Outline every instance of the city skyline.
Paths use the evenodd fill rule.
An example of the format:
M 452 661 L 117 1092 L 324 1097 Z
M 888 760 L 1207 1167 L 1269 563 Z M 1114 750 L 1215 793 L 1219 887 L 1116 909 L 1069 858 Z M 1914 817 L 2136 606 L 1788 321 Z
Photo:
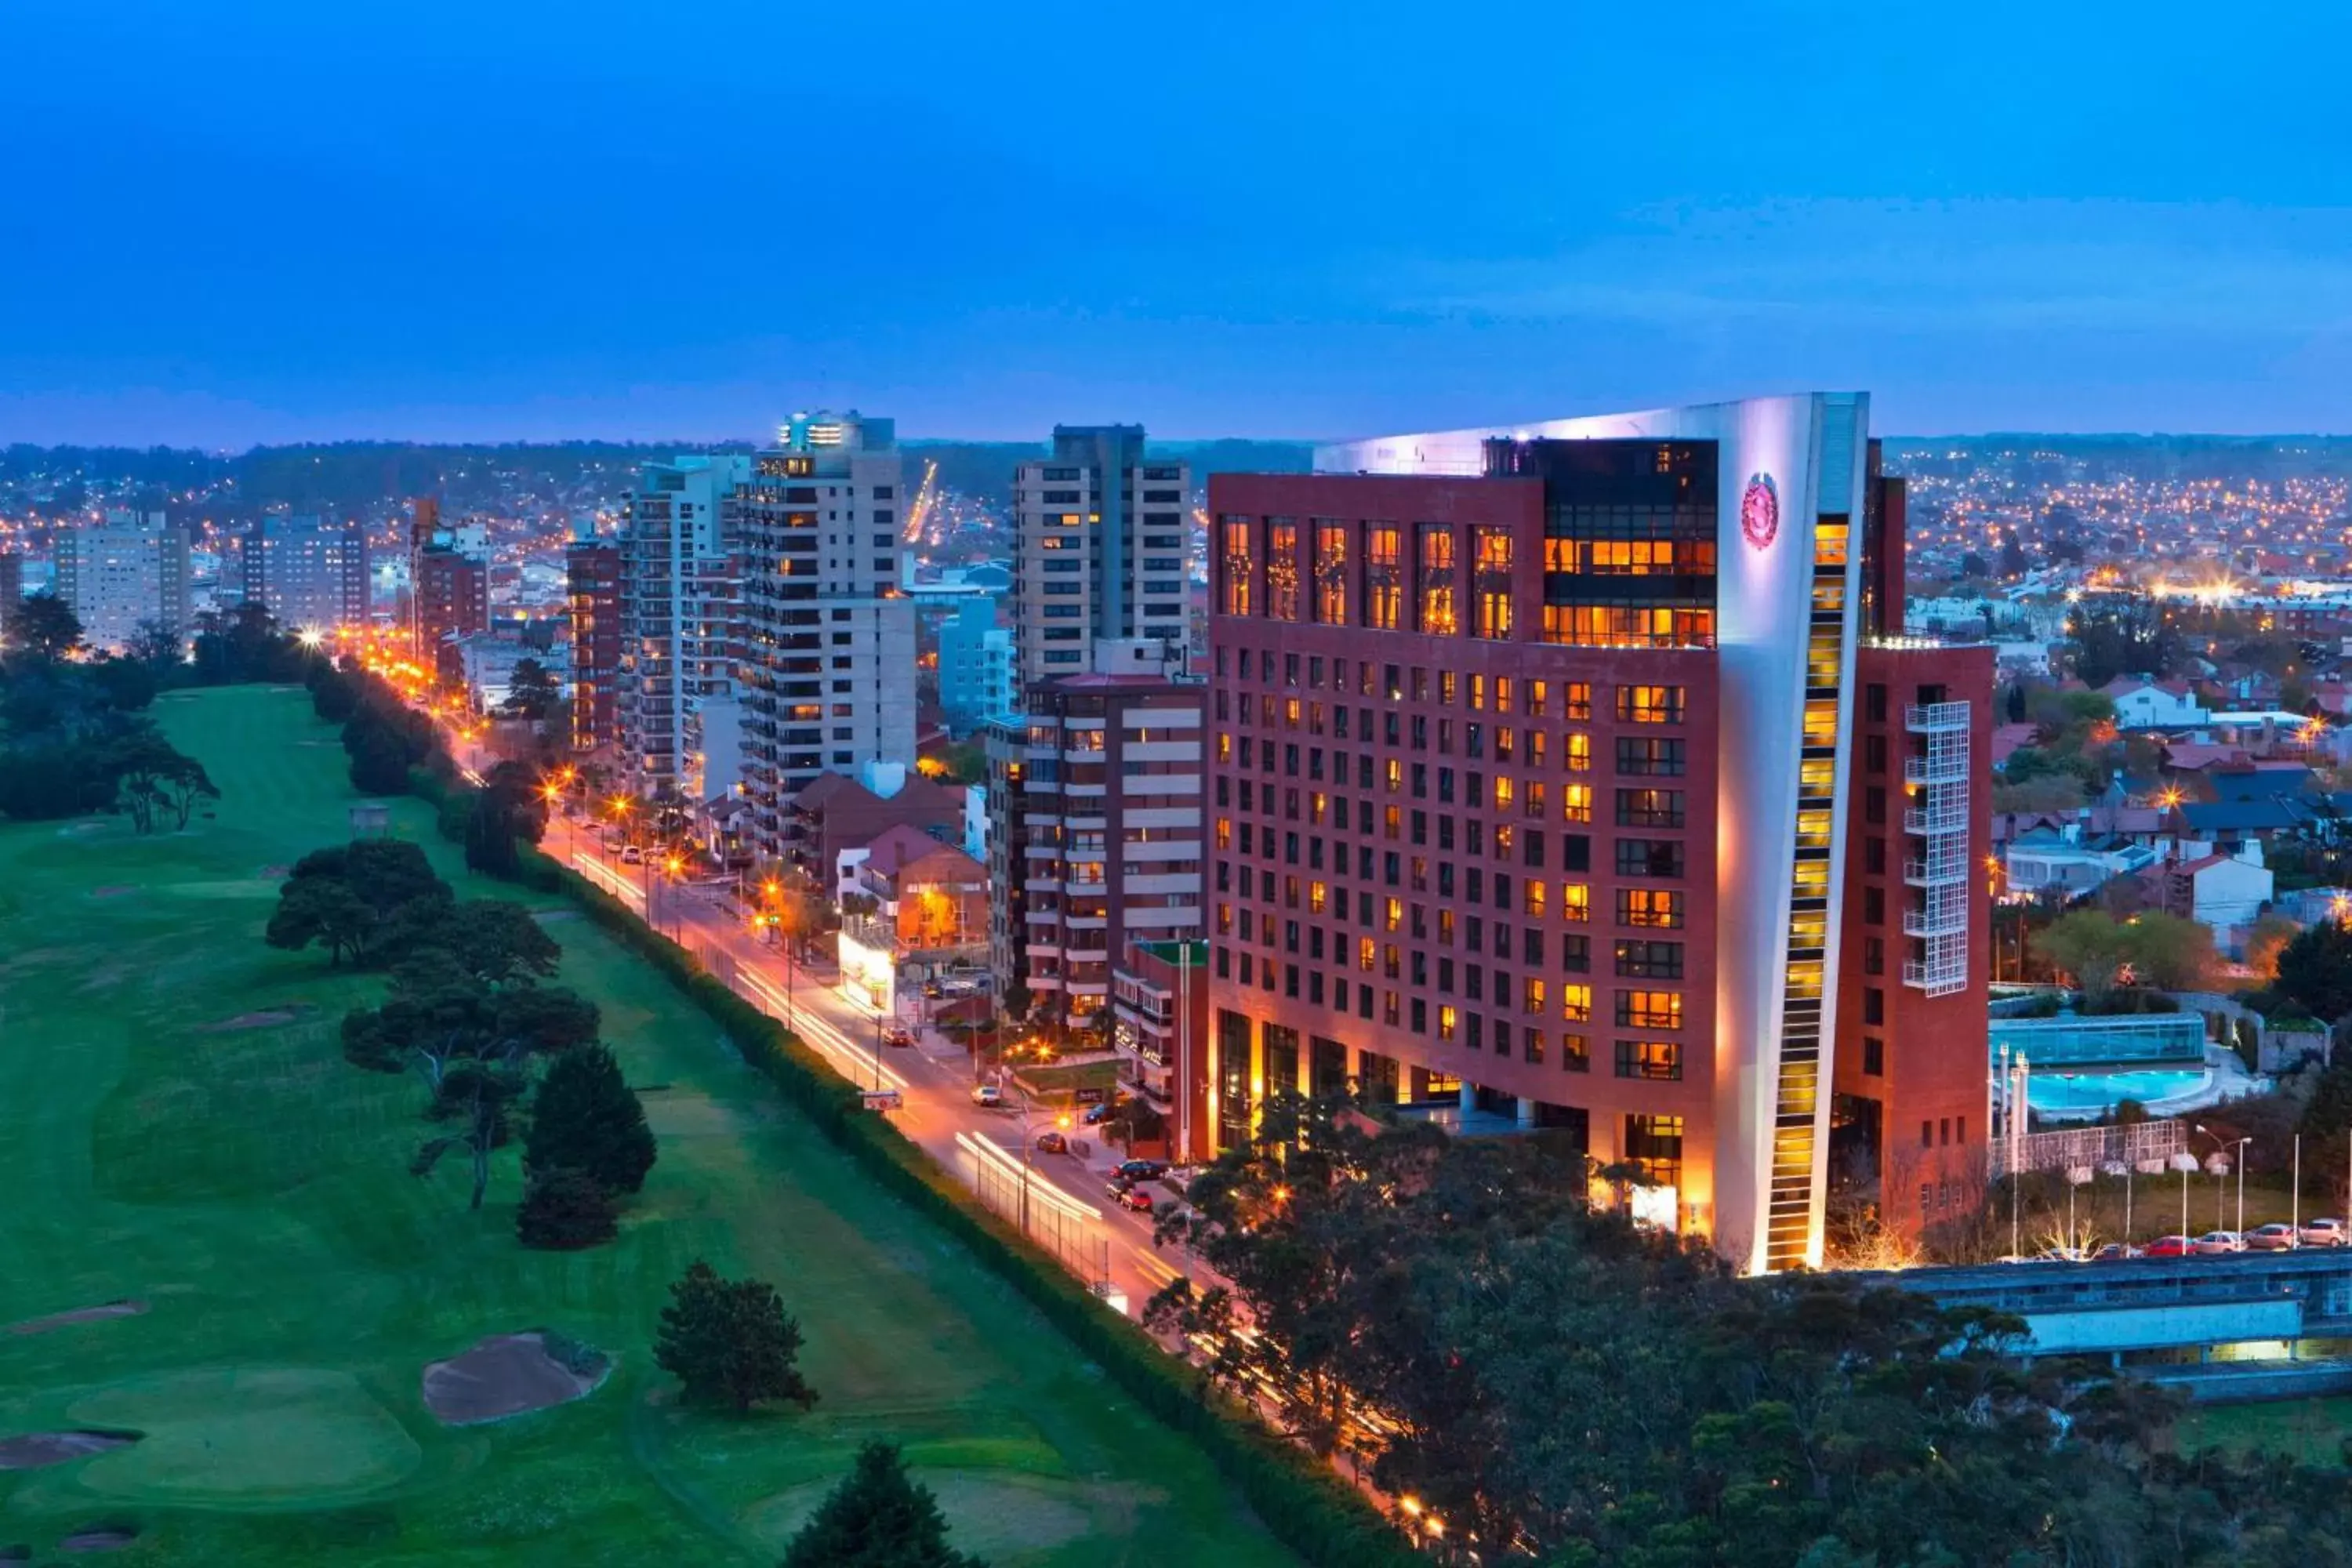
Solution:
M 2352 428 L 2352 196 L 2324 74 L 2352 22 L 2312 14 L 2287 28 L 2173 6 L 2024 12 L 1962 30 L 1831 4 L 1769 18 L 1702 6 L 1664 47 L 1645 19 L 1528 9 L 1449 30 L 1377 6 L 1339 29 L 1312 14 L 1265 8 L 1188 34 L 1148 15 L 1064 26 L 1051 6 L 1024 21 L 918 5 L 878 54 L 852 19 L 706 3 L 670 23 L 667 51 L 592 16 L 516 4 L 485 18 L 427 4 L 397 27 L 259 1 L 203 18 L 34 4 L 11 15 L 22 155 L 52 190 L 98 193 L 97 215 L 16 218 L 0 265 L 0 428 L 11 439 L 227 447 L 314 438 L 716 438 L 764 429 L 803 406 L 889 408 L 907 430 L 1021 438 L 1058 422 L 1132 420 L 1169 436 L 1335 439 L 1426 423 L 1475 425 L 1565 406 L 1654 406 L 1823 385 L 1872 389 L 1888 435 L 1994 430 L 2314 432 Z M 675 118 L 609 112 L 692 81 L 672 71 L 699 43 L 740 58 L 871 59 L 793 86 L 805 113 L 775 117 L 760 90 L 701 92 Z M 707 221 L 620 245 L 611 226 L 634 192 L 713 192 Z M 353 111 L 287 121 L 289 67 L 331 80 Z M 90 59 L 105 62 L 107 114 L 77 99 Z

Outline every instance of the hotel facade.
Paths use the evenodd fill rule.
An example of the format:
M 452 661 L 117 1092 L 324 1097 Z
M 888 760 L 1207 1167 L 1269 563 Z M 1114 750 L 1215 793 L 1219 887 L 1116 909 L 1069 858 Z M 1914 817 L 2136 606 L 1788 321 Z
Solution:
M 1822 394 L 1380 439 L 1321 448 L 1314 475 L 1213 478 L 1209 1123 L 1230 1141 L 1276 1087 L 1352 1090 L 1451 1119 L 1565 1129 L 1622 1180 L 1641 1219 L 1699 1235 L 1748 1270 L 1821 1265 L 1832 1177 L 1861 1184 L 1890 1226 L 1916 1231 L 1979 1163 L 1985 1129 L 1984 908 L 1969 879 L 1986 826 L 1969 784 L 1990 731 L 1990 650 L 1900 642 L 1901 489 L 1878 473 L 1863 394 Z

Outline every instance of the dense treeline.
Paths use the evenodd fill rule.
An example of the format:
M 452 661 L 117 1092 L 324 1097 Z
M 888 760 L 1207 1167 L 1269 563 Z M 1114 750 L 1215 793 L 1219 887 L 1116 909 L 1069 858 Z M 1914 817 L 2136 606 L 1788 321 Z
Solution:
M 0 658 L 0 815 L 14 820 L 53 820 L 102 811 L 125 814 L 142 834 L 163 826 L 184 828 L 203 802 L 218 795 L 201 763 L 179 752 L 161 734 L 148 711 L 161 688 L 185 677 L 176 640 L 159 637 L 128 656 L 83 658 L 81 626 L 68 605 L 48 595 L 28 596 L 18 608 L 10 647 Z
M 1151 1303 L 1151 1321 L 1192 1336 L 1215 1381 L 1236 1389 L 1286 1389 L 1285 1420 L 1312 1447 L 1352 1456 L 1377 1485 L 1492 1561 L 1509 1554 L 1553 1568 L 1947 1568 L 2097 1563 L 2121 1568 L 2352 1562 L 2352 1505 L 2339 1471 L 2169 1452 L 2174 1397 L 2094 1365 L 2042 1362 L 2028 1369 L 2000 1353 L 2020 1323 L 1833 1276 L 1740 1281 L 1701 1248 L 1678 1247 L 1586 1205 L 1580 1155 L 1555 1158 L 1533 1140 L 1450 1140 L 1433 1129 L 1385 1130 L 1337 1108 L 1286 1097 L 1268 1106 L 1259 1141 L 1228 1153 L 1191 1185 L 1194 1213 L 1162 1222 L 1233 1286 L 1196 1293 L 1181 1279 Z M 1601 1179 L 1629 1186 L 1639 1173 L 1612 1167 Z

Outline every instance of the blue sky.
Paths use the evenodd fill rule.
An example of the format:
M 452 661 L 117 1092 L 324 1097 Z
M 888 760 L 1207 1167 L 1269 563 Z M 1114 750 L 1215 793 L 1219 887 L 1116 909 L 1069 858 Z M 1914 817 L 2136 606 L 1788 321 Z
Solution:
M 1164 436 L 1332 436 L 1515 419 L 1817 385 L 1871 389 L 1880 430 L 2352 430 L 2352 117 L 2343 107 L 2352 10 L 2325 4 L 1334 4 L 818 5 L 448 0 L 12 0 L 1 10 L 0 438 L 236 446 L 283 439 L 745 436 L 816 403 L 894 414 L 908 435 L 1034 438 L 1056 421 L 1141 420 Z

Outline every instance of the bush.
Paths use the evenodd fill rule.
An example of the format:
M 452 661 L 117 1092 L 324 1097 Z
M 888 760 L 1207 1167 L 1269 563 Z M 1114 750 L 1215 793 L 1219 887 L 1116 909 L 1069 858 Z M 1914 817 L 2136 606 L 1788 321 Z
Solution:
M 604 1187 L 587 1173 L 566 1167 L 542 1168 L 528 1174 L 525 1195 L 518 1214 L 518 1238 L 527 1247 L 554 1249 L 572 1249 L 596 1245 L 613 1238 L 617 1233 L 616 1202 Z

